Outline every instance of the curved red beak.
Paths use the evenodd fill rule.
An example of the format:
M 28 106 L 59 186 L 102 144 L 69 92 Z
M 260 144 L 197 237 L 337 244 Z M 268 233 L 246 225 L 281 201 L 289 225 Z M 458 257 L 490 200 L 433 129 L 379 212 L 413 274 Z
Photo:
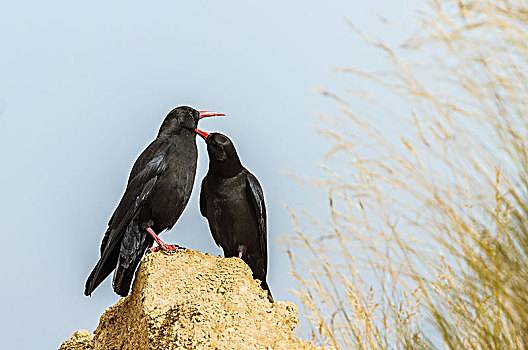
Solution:
M 221 116 L 225 116 L 225 114 L 212 111 L 199 111 L 199 119 L 206 118 L 204 117 Z
M 209 135 L 210 134 L 206 132 L 199 129 L 195 129 L 194 131 L 198 134 L 205 140 L 206 140 Z

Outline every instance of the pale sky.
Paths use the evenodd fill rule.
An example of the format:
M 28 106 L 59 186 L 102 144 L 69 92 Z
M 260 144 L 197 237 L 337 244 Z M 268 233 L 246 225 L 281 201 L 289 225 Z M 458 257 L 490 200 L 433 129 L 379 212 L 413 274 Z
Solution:
M 293 181 L 285 173 L 290 171 L 302 177 L 318 175 L 316 165 L 329 146 L 313 129 L 324 124 L 317 116 L 319 112 L 336 113 L 335 103 L 313 91 L 317 87 L 338 91 L 353 77 L 331 70 L 344 66 L 368 66 L 379 59 L 357 37 L 346 23 L 344 17 L 373 32 L 398 38 L 404 30 L 398 24 L 388 29 L 378 15 L 404 20 L 409 11 L 404 0 L 347 1 L 341 0 L 291 2 L 279 1 L 189 1 L 99 1 L 85 2 L 28 0 L 5 3 L 0 6 L 0 155 L 4 170 L 0 174 L 2 197 L 0 213 L 4 243 L 0 248 L 1 337 L 3 349 L 54 349 L 77 329 L 94 330 L 101 314 L 118 300 L 111 287 L 111 277 L 88 298 L 83 295 L 84 281 L 98 259 L 100 242 L 109 218 L 121 196 L 132 164 L 144 147 L 153 140 L 166 113 L 177 105 L 190 105 L 198 109 L 222 111 L 229 117 L 201 121 L 203 130 L 224 132 L 234 141 L 244 165 L 258 177 L 264 189 L 268 211 L 269 255 L 268 282 L 276 300 L 295 300 L 290 291 L 296 284 L 290 275 L 287 257 L 276 239 L 292 231 L 291 219 L 280 203 L 285 203 L 295 208 L 324 209 L 326 204 L 313 190 Z M 199 185 L 207 168 L 207 156 L 201 140 L 197 139 L 200 153 L 195 189 L 185 212 L 173 230 L 162 234 L 164 241 L 217 255 L 221 252 L 211 238 L 206 221 L 199 213 L 197 198 Z

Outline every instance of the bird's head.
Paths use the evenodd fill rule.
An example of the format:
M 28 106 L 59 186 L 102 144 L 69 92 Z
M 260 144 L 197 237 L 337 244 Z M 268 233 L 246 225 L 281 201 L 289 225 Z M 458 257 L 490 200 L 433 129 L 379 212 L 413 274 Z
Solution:
M 219 116 L 225 116 L 225 114 L 211 111 L 200 111 L 188 106 L 179 106 L 170 111 L 161 125 L 158 136 L 167 136 L 181 133 L 182 129 L 186 129 L 192 131 L 197 128 L 199 120 L 206 117 Z
M 208 133 L 199 129 L 195 129 L 195 132 L 201 136 L 205 140 L 210 161 L 210 166 L 216 168 L 227 175 L 232 173 L 236 174 L 242 166 L 234 145 L 230 139 L 225 135 L 220 133 Z

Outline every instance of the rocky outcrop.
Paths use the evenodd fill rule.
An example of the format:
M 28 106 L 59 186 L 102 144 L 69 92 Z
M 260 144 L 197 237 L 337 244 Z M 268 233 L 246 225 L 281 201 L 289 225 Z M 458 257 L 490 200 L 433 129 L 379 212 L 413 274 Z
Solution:
M 160 252 L 147 254 L 138 269 L 131 294 L 106 310 L 101 317 L 99 325 L 92 335 L 83 330 L 76 331 L 70 339 L 63 343 L 59 350 L 118 349 L 122 350 L 158 349 L 316 349 L 311 343 L 297 339 L 291 334 L 298 322 L 296 304 L 280 301 L 271 304 L 257 281 L 253 279 L 249 268 L 241 259 L 215 257 L 192 250 L 187 250 L 170 255 Z

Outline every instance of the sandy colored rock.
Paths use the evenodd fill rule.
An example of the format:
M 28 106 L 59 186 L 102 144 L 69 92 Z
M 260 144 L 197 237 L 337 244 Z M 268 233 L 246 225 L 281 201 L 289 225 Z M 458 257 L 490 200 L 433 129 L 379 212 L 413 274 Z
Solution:
M 63 343 L 60 349 L 81 350 L 93 350 L 94 335 L 90 334 L 87 330 L 77 330 L 71 337 L 71 338 Z
M 173 349 L 316 349 L 311 343 L 294 338 L 292 332 L 298 322 L 296 304 L 282 301 L 270 303 L 265 293 L 254 279 L 248 266 L 241 259 L 215 257 L 192 250 L 187 250 L 170 256 L 161 252 L 148 254 L 142 261 L 138 269 L 131 294 L 107 310 L 101 317 L 99 325 L 92 336 L 85 330 L 76 331 L 70 339 L 64 342 L 59 350 L 100 349 L 109 350 Z

